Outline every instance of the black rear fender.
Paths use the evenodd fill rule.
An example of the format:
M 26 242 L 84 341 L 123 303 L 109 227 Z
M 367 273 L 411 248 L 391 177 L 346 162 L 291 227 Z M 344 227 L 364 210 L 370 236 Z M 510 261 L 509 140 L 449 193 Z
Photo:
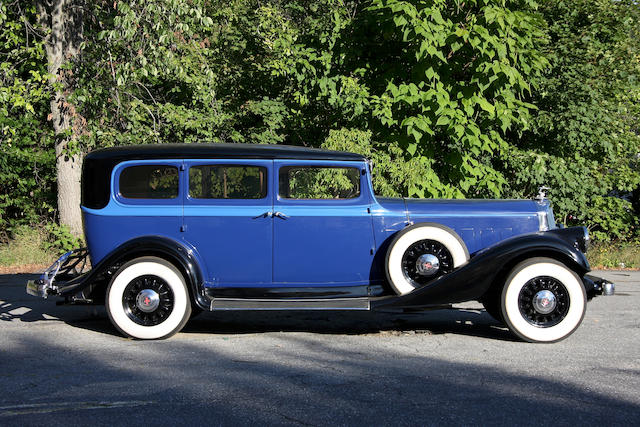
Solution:
M 183 274 L 191 295 L 193 305 L 206 310 L 210 308 L 210 301 L 204 294 L 202 285 L 203 279 L 201 270 L 193 249 L 186 247 L 180 243 L 169 238 L 158 236 L 146 236 L 131 240 L 121 245 L 106 256 L 88 273 L 79 281 L 75 281 L 67 286 L 61 286 L 59 293 L 63 295 L 69 295 L 82 291 L 84 296 L 97 302 L 103 301 L 106 288 L 111 277 L 121 265 L 133 259 L 145 256 L 155 256 L 166 260 L 171 263 Z

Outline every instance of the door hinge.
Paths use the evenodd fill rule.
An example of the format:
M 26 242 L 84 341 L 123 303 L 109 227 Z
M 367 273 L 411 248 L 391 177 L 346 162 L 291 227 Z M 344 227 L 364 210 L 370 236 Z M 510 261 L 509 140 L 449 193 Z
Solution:
M 187 228 L 187 226 L 186 225 L 182 225 L 180 228 L 180 232 L 186 232 Z
M 184 164 L 181 164 L 179 168 L 180 171 L 185 171 L 185 169 L 186 169 Z

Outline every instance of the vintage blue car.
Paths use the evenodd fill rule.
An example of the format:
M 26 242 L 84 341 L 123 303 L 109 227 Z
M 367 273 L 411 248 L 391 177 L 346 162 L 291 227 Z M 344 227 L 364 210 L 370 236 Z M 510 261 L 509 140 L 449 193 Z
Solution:
M 93 151 L 85 157 L 82 175 L 82 208 L 87 249 L 70 252 L 59 259 L 38 280 L 27 283 L 27 293 L 38 296 L 59 295 L 68 303 L 105 304 L 111 322 L 126 336 L 141 339 L 166 338 L 181 330 L 192 314 L 204 310 L 424 310 L 479 299 L 489 314 L 504 323 L 515 335 L 529 342 L 554 342 L 569 336 L 581 323 L 588 299 L 597 294 L 613 294 L 614 284 L 587 275 L 590 269 L 585 254 L 590 240 L 585 227 L 557 228 L 549 203 L 543 196 L 536 200 L 426 200 L 376 197 L 371 186 L 371 165 L 362 155 L 297 147 L 232 144 L 165 144 L 109 148 Z M 85 272 L 78 268 L 89 257 L 93 269 Z

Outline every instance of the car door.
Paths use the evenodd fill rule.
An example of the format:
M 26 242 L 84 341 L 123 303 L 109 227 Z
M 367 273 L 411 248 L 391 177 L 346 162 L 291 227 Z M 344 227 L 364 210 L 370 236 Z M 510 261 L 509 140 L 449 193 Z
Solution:
M 206 286 L 239 287 L 266 286 L 271 285 L 272 275 L 272 192 L 268 185 L 272 172 L 273 160 L 232 160 L 185 160 L 185 173 L 187 180 L 187 191 L 184 198 L 184 239 L 195 248 L 206 267 Z
M 370 211 L 371 198 L 365 182 L 368 171 L 362 162 L 330 161 L 275 160 L 272 186 L 278 191 L 274 197 L 274 232 L 273 277 L 275 286 L 356 286 L 369 284 L 374 244 Z

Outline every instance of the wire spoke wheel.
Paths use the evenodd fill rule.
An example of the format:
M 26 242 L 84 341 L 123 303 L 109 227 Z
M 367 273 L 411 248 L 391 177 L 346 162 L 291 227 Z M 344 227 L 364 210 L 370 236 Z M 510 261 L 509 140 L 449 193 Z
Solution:
M 449 250 L 440 242 L 434 240 L 424 239 L 416 242 L 408 247 L 403 256 L 402 261 L 402 266 L 405 277 L 417 286 L 421 286 L 442 275 L 453 271 L 454 267 L 453 258 Z
M 540 327 L 550 327 L 558 324 L 564 319 L 569 309 L 570 303 L 570 298 L 567 290 L 561 282 L 549 276 L 540 276 L 529 280 L 522 288 L 518 300 L 518 304 L 522 315 L 530 324 Z
M 554 342 L 564 339 L 573 333 L 581 323 L 585 313 L 587 298 L 585 288 L 579 275 L 559 261 L 551 258 L 543 257 L 534 257 L 516 264 L 507 278 L 500 297 L 500 308 L 503 320 L 510 330 L 521 339 L 531 342 Z
M 107 289 L 105 305 L 110 319 L 114 326 L 124 335 L 137 339 L 161 339 L 169 337 L 181 330 L 189 319 L 191 314 L 191 301 L 187 285 L 182 274 L 174 265 L 163 259 L 155 257 L 148 256 L 134 259 L 124 264 L 113 277 Z
M 398 232 L 390 243 L 385 260 L 385 264 L 388 283 L 397 294 L 402 295 L 407 294 L 441 276 L 449 273 L 469 261 L 469 253 L 462 239 L 451 229 L 440 224 L 430 223 L 420 223 L 409 226 Z
M 129 318 L 138 324 L 146 326 L 153 326 L 161 323 L 172 313 L 174 302 L 174 298 L 171 290 L 166 281 L 157 276 L 151 275 L 146 275 L 137 278 L 127 285 L 123 294 L 122 300 L 124 309 Z

